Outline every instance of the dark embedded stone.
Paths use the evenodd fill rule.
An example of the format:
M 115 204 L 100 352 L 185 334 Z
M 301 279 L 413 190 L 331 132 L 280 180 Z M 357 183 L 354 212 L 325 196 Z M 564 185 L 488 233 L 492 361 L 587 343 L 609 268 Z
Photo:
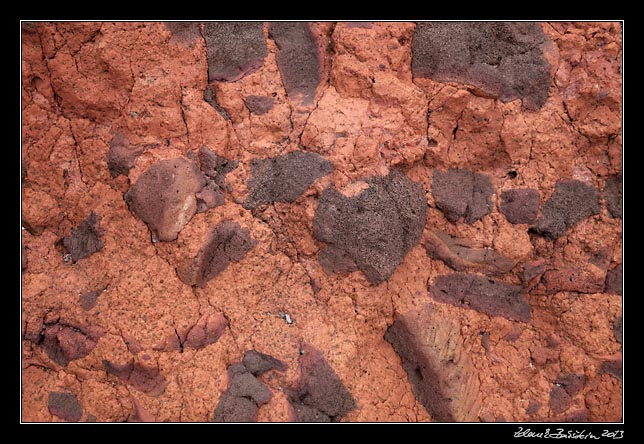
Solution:
M 172 34 L 172 37 L 171 41 L 174 40 L 181 43 L 187 43 L 191 42 L 200 37 L 200 22 L 182 21 L 173 21 L 171 22 L 164 22 L 165 25 Z
M 560 268 L 546 271 L 542 276 L 542 280 L 547 294 L 551 294 L 563 291 L 569 291 L 583 293 L 601 293 L 604 289 L 604 278 L 585 271 L 571 268 Z
M 284 155 L 266 159 L 253 159 L 251 163 L 251 172 L 252 176 L 248 183 L 249 195 L 243 205 L 246 209 L 254 209 L 263 204 L 275 202 L 293 202 L 317 179 L 327 175 L 333 171 L 333 165 L 317 154 L 299 151 L 295 151 Z
M 394 322 L 387 330 L 384 337 L 400 357 L 415 396 L 430 414 L 433 420 L 440 422 L 465 422 L 477 420 L 480 407 L 479 390 L 479 379 L 470 357 L 464 348 L 459 326 L 452 320 L 441 315 L 429 304 L 420 309 L 401 314 L 396 314 Z
M 542 208 L 541 214 L 534 231 L 542 235 L 551 239 L 556 239 L 565 234 L 566 230 L 578 222 L 590 216 L 599 214 L 600 210 L 599 195 L 597 191 L 592 185 L 576 180 L 563 180 L 557 182 L 555 186 L 555 191 Z
M 620 316 L 614 321 L 613 328 L 614 336 L 616 340 L 619 344 L 622 344 L 623 336 L 623 321 L 622 316 Z
M 426 221 L 427 203 L 422 187 L 408 179 L 401 171 L 394 171 L 385 177 L 373 177 L 363 180 L 369 186 L 356 196 L 347 197 L 331 186 L 323 191 L 313 221 L 313 234 L 315 238 L 330 245 L 334 250 L 321 251 L 323 265 L 328 270 L 351 270 L 351 264 L 348 258 L 352 260 L 372 284 L 379 284 L 390 277 L 406 255 L 419 241 Z M 345 252 L 340 254 L 338 250 Z
M 572 401 L 571 397 L 566 390 L 562 386 L 558 385 L 554 385 L 550 393 L 550 397 L 549 404 L 551 411 L 555 414 L 559 414 L 569 409 L 571 405 Z
M 494 189 L 488 176 L 457 168 L 451 168 L 445 172 L 434 169 L 432 187 L 432 191 L 437 207 L 442 210 L 449 221 L 455 222 L 463 216 L 467 224 L 472 224 L 485 215 L 492 211 L 492 203 L 491 199 Z
M 246 106 L 252 114 L 261 115 L 265 114 L 269 111 L 274 108 L 274 101 L 272 97 L 264 96 L 251 95 L 251 96 L 246 97 L 244 101 Z
M 288 399 L 295 413 L 295 420 L 299 422 L 310 422 L 314 421 L 325 422 L 337 422 L 350 411 L 356 408 L 356 404 L 351 394 L 318 350 L 307 344 L 303 344 L 301 349 L 303 353 L 300 356 L 300 372 L 301 376 L 297 383 L 286 391 Z
M 260 376 L 273 369 L 281 371 L 285 371 L 287 367 L 285 363 L 269 355 L 252 350 L 245 352 L 243 359 L 243 364 L 250 373 L 255 376 Z
M 616 359 L 610 360 L 603 361 L 601 365 L 599 370 L 599 374 L 608 374 L 618 379 L 622 379 L 623 368 L 623 364 L 621 359 Z
M 526 410 L 526 415 L 532 416 L 533 415 L 537 413 L 541 407 L 541 405 L 538 401 L 532 400 L 530 400 L 529 404 Z
M 473 309 L 491 316 L 500 316 L 512 320 L 527 322 L 531 319 L 531 307 L 523 297 L 522 288 L 518 286 L 496 281 L 480 275 L 460 273 L 437 276 L 431 286 L 428 282 L 430 296 L 437 301 L 447 303 L 464 308 Z
M 74 263 L 81 259 L 88 257 L 103 248 L 104 244 L 102 238 L 104 232 L 99 223 L 101 218 L 91 211 L 88 217 L 76 228 L 72 228 L 70 235 L 63 239 L 63 245 L 71 255 Z
M 606 181 L 603 192 L 603 196 L 606 203 L 607 210 L 612 218 L 622 218 L 622 175 L 620 172 L 619 174 L 609 177 Z
M 463 271 L 470 269 L 488 274 L 503 274 L 509 271 L 515 266 L 517 262 L 499 254 L 490 248 L 480 248 L 474 247 L 472 242 L 452 236 L 440 230 L 433 230 L 430 234 L 425 244 L 425 248 L 428 256 L 432 258 L 441 260 L 454 269 L 458 271 Z
M 258 243 L 250 235 L 249 230 L 240 226 L 237 222 L 226 220 L 215 226 L 211 233 L 209 241 L 205 245 L 200 252 L 197 260 L 199 264 L 197 271 L 195 283 L 190 282 L 191 285 L 195 284 L 200 287 L 204 287 L 207 282 L 226 269 L 228 265 L 231 261 L 239 261 Z
M 533 224 L 537 217 L 540 204 L 540 199 L 538 191 L 533 189 L 513 189 L 502 192 L 501 199 L 500 210 L 505 216 L 508 221 L 513 224 Z
M 212 418 L 211 422 L 222 422 L 226 423 L 231 422 L 252 422 L 256 421 L 258 406 L 254 401 L 245 397 L 241 397 L 233 396 L 225 393 L 221 396 Z
M 231 120 L 230 115 L 217 103 L 214 89 L 211 84 L 205 88 L 203 96 L 204 100 L 212 107 L 226 120 Z
M 51 414 L 69 422 L 77 422 L 81 419 L 83 410 L 81 405 L 76 396 L 73 394 L 65 392 L 50 392 L 48 399 L 48 409 Z
M 607 293 L 620 295 L 624 294 L 622 289 L 623 285 L 622 280 L 623 280 L 622 273 L 622 264 L 617 264 L 607 272 L 605 282 L 604 292 Z
M 102 292 L 102 290 L 95 290 L 88 292 L 84 293 L 79 297 L 79 301 L 81 306 L 84 310 L 88 311 L 95 307 L 98 298 Z
M 269 37 L 274 40 L 277 47 L 276 60 L 287 93 L 290 99 L 300 96 L 303 103 L 311 103 L 314 98 L 318 86 L 322 78 L 322 57 L 314 35 L 310 28 L 310 24 L 305 22 L 270 22 L 269 27 Z
M 101 330 L 94 328 L 88 328 L 86 331 L 79 328 L 59 323 L 46 325 L 43 332 L 43 347 L 49 358 L 61 366 L 65 366 L 71 361 L 82 358 L 90 354 L 96 345 L 102 334 Z
M 557 384 L 564 388 L 568 395 L 572 397 L 574 396 L 582 390 L 586 382 L 586 376 L 582 374 L 568 373 L 566 374 L 559 374 L 556 379 L 556 384 Z
M 354 261 L 345 250 L 331 246 L 325 246 L 318 252 L 318 259 L 323 269 L 327 273 L 347 273 L 357 271 L 358 267 Z
M 236 168 L 238 164 L 237 161 L 231 160 L 217 154 L 204 145 L 199 150 L 199 155 L 200 169 L 207 179 L 213 181 L 218 185 L 223 188 L 225 176 Z
M 546 38 L 538 23 L 532 22 L 423 22 L 417 24 L 412 41 L 412 72 L 414 77 L 423 77 L 443 81 L 455 81 L 468 83 L 505 102 L 521 98 L 525 108 L 532 110 L 540 109 L 548 98 L 548 92 L 551 81 L 549 64 L 543 55 L 541 47 L 545 43 Z
M 125 195 L 125 199 L 131 211 L 149 226 L 154 238 L 163 241 L 172 241 L 176 239 L 179 233 L 197 211 L 197 200 L 195 194 L 201 191 L 205 184 L 205 180 L 195 163 L 185 158 L 178 158 L 162 160 L 149 167 L 138 179 Z
M 166 382 L 164 377 L 160 372 L 159 368 L 155 366 L 146 366 L 133 360 L 123 365 L 114 364 L 107 360 L 103 360 L 102 365 L 107 372 L 117 377 L 125 383 L 142 392 L 154 397 L 160 395 L 165 390 Z
M 206 52 L 208 63 L 209 82 L 218 81 L 236 81 L 260 68 L 268 53 L 264 36 L 262 22 L 205 22 L 203 31 L 206 44 Z
M 119 175 L 128 175 L 129 171 L 135 164 L 136 158 L 145 151 L 145 146 L 131 146 L 128 141 L 122 133 L 117 133 L 110 142 L 108 154 L 108 168 L 112 177 L 116 177 Z

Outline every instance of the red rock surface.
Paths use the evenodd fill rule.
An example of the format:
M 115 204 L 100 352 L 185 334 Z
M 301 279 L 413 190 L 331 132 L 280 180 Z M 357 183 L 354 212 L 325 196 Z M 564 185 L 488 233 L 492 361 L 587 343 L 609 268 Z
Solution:
M 261 24 L 247 40 L 231 40 L 226 27 L 205 34 L 202 24 L 43 22 L 22 24 L 22 421 L 209 421 L 232 380 L 226 370 L 252 349 L 284 362 L 284 371 L 271 371 L 256 377 L 271 394 L 252 417 L 258 421 L 291 421 L 294 415 L 286 392 L 300 381 L 301 344 L 314 348 L 355 402 L 340 421 L 435 421 L 416 396 L 400 357 L 383 336 L 397 316 L 431 304 L 436 318 L 452 322 L 477 381 L 479 406 L 473 420 L 542 421 L 575 420 L 620 421 L 622 412 L 621 345 L 616 339 L 615 321 L 623 316 L 621 291 L 622 247 L 621 193 L 622 155 L 622 32 L 620 23 L 538 23 L 531 54 L 548 68 L 539 72 L 540 89 L 521 94 L 526 79 L 497 88 L 480 65 L 471 77 L 421 77 L 411 72 L 416 23 L 311 23 L 293 30 Z M 326 245 L 313 236 L 313 220 L 323 191 L 330 186 L 348 198 L 366 192 L 368 178 L 387 176 L 396 169 L 421 187 L 429 208 L 419 241 L 404 249 L 402 260 L 382 282 L 372 284 L 358 267 L 338 266 L 339 273 L 326 273 L 317 256 Z M 515 321 L 429 297 L 435 279 L 456 271 L 483 277 L 492 269 L 494 279 L 519 289 L 532 314 Z M 293 151 L 313 152 L 334 166 L 309 182 L 274 177 L 269 183 L 306 183 L 295 197 L 246 207 L 254 161 L 280 157 Z M 156 227 L 126 204 L 126 192 L 160 165 L 183 165 L 189 173 L 157 182 L 173 184 L 182 197 L 171 199 L 168 189 L 146 190 L 141 199 L 153 208 Z M 470 172 L 492 186 L 464 188 L 465 213 L 445 213 L 458 189 L 441 194 L 438 206 L 431 181 L 452 169 Z M 214 228 L 234 224 L 237 239 L 253 245 L 226 256 L 225 266 L 196 283 L 203 257 L 227 253 L 228 236 L 211 249 Z M 502 193 L 519 189 L 536 190 L 540 207 L 535 219 L 533 199 L 508 220 Z M 548 224 L 574 194 L 599 198 L 564 219 L 552 230 Z M 211 59 L 219 52 L 234 60 L 263 35 L 266 47 L 234 69 Z M 72 258 L 63 240 L 91 234 L 91 247 Z M 584 183 L 583 193 L 562 193 L 543 211 L 560 181 Z M 387 244 L 363 236 L 360 249 Z M 442 253 L 428 256 L 426 246 L 433 241 Z M 201 153 L 207 153 L 214 169 L 231 162 L 215 175 Z M 212 42 L 235 45 L 218 52 Z M 467 218 L 467 204 L 482 206 Z M 149 229 L 161 231 L 157 240 Z

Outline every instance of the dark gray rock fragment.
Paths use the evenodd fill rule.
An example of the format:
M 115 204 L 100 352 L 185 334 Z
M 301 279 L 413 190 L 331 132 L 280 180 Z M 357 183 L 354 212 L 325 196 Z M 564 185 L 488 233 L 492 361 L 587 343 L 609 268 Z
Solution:
M 269 26 L 269 37 L 274 40 L 278 49 L 276 56 L 276 61 L 282 77 L 283 82 L 289 98 L 301 96 L 303 103 L 311 103 L 315 96 L 316 91 L 322 77 L 322 58 L 316 40 L 308 22 L 271 22 Z
M 272 97 L 264 96 L 251 95 L 251 96 L 246 97 L 244 101 L 246 106 L 252 114 L 261 115 L 265 114 L 271 110 L 274 106 L 274 101 Z
M 502 192 L 501 199 L 500 210 L 505 216 L 508 221 L 513 224 L 533 224 L 537 217 L 540 204 L 540 199 L 538 191 L 533 189 L 513 189 Z
M 74 394 L 65 392 L 50 392 L 48 399 L 48 409 L 51 414 L 69 422 L 77 422 L 81 419 L 83 410 L 81 405 L 77 398 Z
M 209 82 L 218 81 L 235 81 L 259 69 L 268 53 L 264 36 L 262 22 L 205 22 L 203 31 L 206 44 L 206 52 L 208 63 L 208 70 Z
M 200 37 L 200 22 L 188 21 L 173 21 L 171 22 L 164 22 L 165 25 L 172 34 L 171 42 L 174 41 L 181 43 L 189 43 Z
M 604 291 L 605 293 L 621 295 L 623 294 L 623 277 L 622 264 L 617 264 L 607 271 L 605 282 L 605 287 Z
M 108 154 L 108 168 L 112 177 L 116 177 L 119 175 L 128 175 L 129 171 L 135 164 L 136 158 L 144 152 L 146 148 L 145 146 L 132 146 L 122 133 L 117 133 L 110 142 Z
M 554 192 L 544 205 L 541 211 L 541 215 L 533 231 L 551 239 L 556 239 L 565 234 L 567 229 L 571 227 L 578 222 L 590 216 L 599 214 L 600 210 L 599 195 L 597 191 L 592 185 L 576 180 L 561 180 L 556 183 Z
M 315 238 L 330 245 L 332 250 L 323 249 L 320 253 L 323 266 L 328 270 L 349 271 L 353 269 L 352 260 L 372 284 L 378 284 L 390 277 L 408 252 L 418 243 L 425 224 L 427 208 L 427 203 L 423 189 L 420 185 L 410 180 L 400 171 L 395 171 L 384 177 L 373 177 L 363 180 L 369 186 L 356 196 L 348 197 L 339 192 L 332 185 L 323 191 L 313 221 L 313 234 Z
M 432 285 L 428 283 L 430 296 L 437 301 L 447 303 L 464 308 L 473 309 L 491 316 L 501 316 L 511 320 L 527 322 L 531 319 L 531 307 L 524 298 L 521 287 L 493 280 L 481 275 L 460 273 L 437 276 Z
M 622 218 L 622 174 L 620 173 L 611 177 L 606 180 L 603 192 L 603 196 L 606 203 L 607 210 L 612 218 Z
M 294 151 L 281 156 L 265 159 L 254 159 L 251 163 L 251 172 L 252 176 L 248 183 L 249 195 L 243 205 L 246 209 L 254 209 L 263 204 L 275 202 L 293 202 L 317 179 L 326 175 L 333 171 L 333 164 L 316 154 L 298 151 Z
M 329 365 L 319 351 L 307 344 L 303 344 L 301 349 L 302 353 L 300 357 L 300 377 L 297 383 L 286 391 L 289 401 L 294 411 L 296 422 L 337 422 L 350 411 L 356 408 L 355 400 L 334 371 Z
M 78 227 L 71 229 L 71 234 L 63 239 L 63 245 L 71 255 L 74 262 L 87 257 L 102 249 L 104 245 L 102 238 L 104 231 L 99 225 L 100 219 L 92 210 L 89 215 Z
M 492 202 L 491 197 L 494 191 L 490 178 L 485 175 L 458 168 L 451 168 L 447 171 L 433 170 L 432 191 L 437 207 L 443 211 L 450 222 L 455 222 L 463 216 L 467 224 L 471 224 L 492 211 Z
M 244 353 L 243 364 L 249 372 L 255 376 L 259 376 L 271 370 L 275 369 L 280 371 L 284 371 L 288 368 L 284 362 L 266 354 L 258 352 L 254 350 L 250 350 Z
M 412 43 L 412 72 L 414 77 L 432 78 L 441 81 L 455 81 L 468 83 L 505 102 L 521 98 L 526 109 L 535 110 L 541 108 L 548 98 L 548 92 L 551 81 L 549 64 L 543 55 L 541 48 L 547 39 L 539 24 L 534 22 L 425 22 L 417 24 Z

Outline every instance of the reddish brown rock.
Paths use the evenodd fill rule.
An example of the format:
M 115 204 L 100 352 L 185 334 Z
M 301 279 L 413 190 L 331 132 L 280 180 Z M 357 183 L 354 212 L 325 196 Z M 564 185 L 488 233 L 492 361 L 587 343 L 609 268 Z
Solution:
M 81 306 L 84 310 L 88 311 L 95 307 L 98 298 L 103 291 L 104 290 L 100 289 L 84 293 L 79 297 L 79 301 Z
M 210 313 L 202 316 L 196 324 L 187 329 L 175 330 L 175 333 L 170 335 L 161 343 L 154 347 L 155 350 L 168 351 L 179 351 L 183 352 L 185 348 L 197 349 L 201 349 L 218 341 L 228 325 L 228 321 L 222 313 Z
M 399 355 L 413 390 L 416 397 L 432 416 L 434 420 L 442 422 L 474 421 L 478 419 L 480 406 L 479 389 L 479 378 L 468 354 L 463 348 L 463 342 L 457 326 L 452 320 L 441 317 L 429 304 L 421 309 L 396 316 L 394 323 L 386 332 L 385 338 Z
M 529 322 L 531 318 L 531 308 L 524 298 L 521 287 L 493 280 L 481 275 L 458 273 L 437 276 L 432 283 L 428 282 L 429 295 L 436 300 L 469 309 L 473 309 L 492 316 L 501 316 L 513 320 Z
M 565 374 L 561 374 L 557 376 L 556 382 L 559 386 L 563 387 L 569 396 L 573 397 L 582 390 L 586 382 L 586 378 L 584 374 L 567 373 Z
M 49 392 L 47 405 L 50 413 L 68 422 L 79 422 L 82 416 L 83 410 L 76 396 L 71 393 L 61 392 Z
M 565 388 L 560 385 L 554 385 L 550 393 L 550 398 L 549 405 L 552 412 L 557 415 L 564 412 L 570 408 L 572 400 L 571 399 Z
M 82 358 L 91 353 L 103 333 L 100 328 L 92 328 L 82 329 L 68 325 L 59 323 L 56 323 L 45 326 L 42 335 L 43 340 L 42 345 L 49 357 L 61 366 L 66 366 L 71 361 Z
M 603 195 L 607 209 L 611 217 L 621 219 L 623 211 L 622 206 L 622 174 L 620 173 L 607 179 L 604 186 Z
M 621 357 L 620 359 L 614 359 L 603 361 L 599 369 L 599 374 L 607 374 L 612 376 L 621 380 L 622 378 L 622 367 L 623 365 Z
M 206 183 L 195 164 L 184 158 L 163 160 L 153 165 L 141 175 L 137 181 L 125 195 L 125 199 L 131 211 L 148 224 L 154 238 L 163 241 L 172 241 L 176 239 L 179 233 L 197 211 L 197 203 L 195 193 L 199 193 Z
M 274 106 L 274 102 L 273 98 L 266 96 L 262 96 L 252 95 L 245 98 L 244 102 L 249 111 L 254 114 L 261 115 L 265 114 L 271 110 Z
M 110 142 L 108 154 L 108 168 L 113 178 L 119 175 L 127 175 L 130 169 L 134 167 L 136 159 L 139 156 L 145 151 L 145 146 L 131 146 L 126 137 L 121 133 L 117 133 Z
M 548 293 L 555 293 L 561 291 L 572 291 L 582 293 L 598 293 L 604 291 L 604 280 L 603 276 L 598 276 L 589 272 L 567 268 L 569 269 L 548 270 L 543 275 L 542 280 Z
M 125 364 L 115 364 L 107 360 L 103 360 L 102 364 L 106 372 L 115 376 L 126 384 L 131 386 L 137 390 L 154 397 L 160 395 L 165 390 L 166 382 L 165 378 L 160 372 L 159 367 L 142 364 L 133 360 Z

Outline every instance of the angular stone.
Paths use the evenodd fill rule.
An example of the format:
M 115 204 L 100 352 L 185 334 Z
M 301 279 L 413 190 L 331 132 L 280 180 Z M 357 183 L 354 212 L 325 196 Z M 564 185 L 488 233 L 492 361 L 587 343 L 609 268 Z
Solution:
M 252 350 L 250 350 L 245 352 L 243 359 L 243 364 L 249 372 L 255 376 L 259 376 L 271 370 L 285 371 L 287 367 L 285 363 L 269 355 Z
M 48 409 L 51 414 L 69 422 L 77 422 L 81 419 L 83 411 L 82 407 L 75 395 L 65 392 L 50 392 L 48 399 Z
M 554 192 L 544 205 L 541 211 L 541 216 L 536 224 L 535 231 L 540 234 L 551 239 L 556 239 L 565 234 L 567 229 L 571 227 L 578 222 L 590 216 L 599 214 L 600 210 L 599 195 L 597 191 L 592 185 L 576 180 L 561 180 L 556 183 Z
M 356 408 L 355 400 L 334 371 L 329 365 L 319 351 L 307 344 L 303 344 L 301 348 L 302 353 L 300 357 L 300 378 L 295 385 L 287 390 L 288 400 L 294 411 L 296 421 L 301 422 L 315 421 L 324 422 L 337 422 L 350 411 Z
M 72 228 L 70 235 L 63 239 L 63 245 L 71 255 L 74 263 L 79 260 L 90 256 L 103 248 L 104 244 L 102 238 L 104 231 L 99 224 L 101 218 L 91 211 L 88 217 L 76 228 Z
M 612 294 L 622 295 L 623 291 L 622 264 L 616 264 L 607 272 L 604 287 L 604 292 Z
M 378 284 L 390 277 L 406 255 L 419 241 L 425 224 L 427 208 L 427 202 L 421 186 L 411 181 L 399 171 L 394 171 L 385 177 L 374 177 L 363 180 L 367 186 L 360 194 L 348 197 L 339 192 L 333 187 L 328 187 L 322 194 L 313 221 L 313 234 L 315 238 L 330 245 L 334 250 L 321 250 L 322 262 L 326 270 L 352 270 L 352 260 L 372 284 Z
M 432 193 L 437 207 L 443 211 L 450 222 L 455 222 L 463 216 L 465 220 L 470 225 L 492 211 L 492 202 L 491 197 L 494 192 L 489 176 L 458 168 L 451 168 L 447 171 L 434 170 L 432 182 Z
M 263 115 L 270 111 L 274 106 L 274 102 L 273 97 L 252 95 L 245 98 L 244 101 L 246 106 L 252 114 Z
M 534 22 L 422 22 L 417 24 L 412 41 L 412 72 L 415 77 L 431 78 L 440 81 L 453 81 L 469 83 L 489 94 L 506 102 L 520 98 L 525 108 L 533 110 L 540 109 L 547 100 L 550 83 L 550 66 L 543 54 L 541 48 L 546 38 L 539 24 Z
M 540 204 L 540 200 L 539 191 L 532 189 L 511 189 L 501 193 L 501 199 L 500 210 L 511 224 L 533 224 L 537 217 Z
M 179 158 L 162 160 L 148 168 L 138 179 L 125 195 L 125 199 L 131 211 L 149 226 L 154 238 L 163 241 L 172 241 L 176 239 L 179 233 L 197 211 L 197 202 L 195 194 L 202 190 L 205 184 L 205 180 L 195 164 L 187 159 Z
M 220 21 L 218 22 L 205 22 L 203 31 L 206 45 L 206 53 L 208 64 L 208 74 L 209 82 L 218 81 L 225 81 L 230 82 L 238 80 L 260 68 L 268 52 L 263 32 L 263 22 L 230 22 Z
M 432 285 L 428 283 L 430 296 L 437 301 L 451 304 L 460 307 L 476 310 L 491 316 L 500 316 L 512 320 L 527 322 L 531 320 L 531 308 L 524 298 L 521 287 L 493 280 L 481 275 L 460 273 L 437 276 Z
M 430 414 L 433 420 L 440 422 L 465 422 L 478 420 L 481 403 L 479 392 L 479 379 L 471 359 L 464 348 L 459 326 L 452 320 L 441 315 L 429 304 L 420 309 L 395 316 L 393 325 L 386 331 L 385 338 L 400 357 L 415 396 Z
M 311 103 L 314 98 L 318 86 L 322 78 L 322 57 L 314 35 L 310 28 L 310 24 L 305 22 L 270 22 L 269 27 L 269 37 L 273 39 L 277 47 L 276 60 L 288 96 L 292 99 L 298 97 L 305 104 Z
M 470 241 L 466 239 L 461 239 L 439 230 L 432 230 L 425 245 L 426 251 L 429 257 L 441 260 L 454 269 L 458 271 L 472 270 L 494 275 L 508 273 L 518 262 L 497 253 L 491 248 L 478 248 Z
M 606 203 L 607 210 L 612 218 L 617 218 L 621 219 L 623 210 L 622 209 L 622 174 L 620 173 L 616 175 L 609 177 L 606 181 L 603 192 L 603 196 Z
M 317 179 L 327 175 L 333 171 L 333 165 L 317 154 L 299 151 L 295 151 L 277 157 L 265 159 L 253 159 L 251 163 L 251 172 L 252 176 L 248 183 L 249 195 L 243 205 L 245 208 L 252 209 L 256 208 L 260 205 L 275 202 L 293 202 Z
M 597 276 L 591 273 L 571 268 L 563 268 L 565 269 L 548 270 L 543 274 L 542 281 L 546 289 L 546 293 L 552 294 L 562 291 L 567 291 L 583 293 L 601 293 L 604 289 L 604 278 L 601 276 Z

